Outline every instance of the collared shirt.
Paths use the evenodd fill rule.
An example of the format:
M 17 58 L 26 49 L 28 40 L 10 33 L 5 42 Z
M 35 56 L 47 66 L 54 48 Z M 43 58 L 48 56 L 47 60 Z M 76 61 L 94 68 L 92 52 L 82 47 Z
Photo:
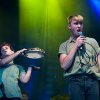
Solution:
M 13 64 L 11 64 L 7 65 L 7 66 L 0 69 L 0 85 L 3 84 L 4 88 L 4 92 L 7 98 L 8 96 L 8 98 L 17 97 L 22 98 L 21 92 L 19 87 L 18 84 L 19 77 L 24 73 L 25 73 L 25 71 L 22 66 L 17 65 Z M 0 97 L 4 96 L 3 95 L 1 89 L 0 92 Z
M 96 78 L 100 79 L 100 73 L 98 69 L 98 65 L 96 59 L 96 57 L 98 53 L 100 50 L 99 51 L 99 46 L 97 42 L 94 38 L 85 37 L 85 45 L 82 46 L 82 50 L 81 47 L 78 49 L 76 53 L 72 64 L 69 69 L 68 69 L 64 72 L 64 76 L 66 77 L 71 75 L 80 74 L 86 73 L 87 74 L 93 74 Z M 59 50 L 59 54 L 68 54 L 73 47 L 74 43 L 75 45 L 75 40 L 71 37 L 70 36 L 69 40 L 68 40 L 60 45 Z

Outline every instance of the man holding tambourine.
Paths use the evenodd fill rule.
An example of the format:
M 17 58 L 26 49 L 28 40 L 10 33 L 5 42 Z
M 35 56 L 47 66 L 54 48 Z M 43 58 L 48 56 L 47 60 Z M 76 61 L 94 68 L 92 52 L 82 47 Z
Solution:
M 13 59 L 17 57 L 19 55 L 23 55 L 28 58 L 35 59 L 42 58 L 44 53 L 44 51 L 42 51 L 42 50 L 38 48 L 24 49 L 20 50 L 16 52 L 14 52 L 14 51 L 10 44 L 6 43 L 2 43 L 4 44 L 0 45 L 0 59 L 1 57 L 0 62 L 0 100 L 22 100 L 22 95 L 20 89 L 18 85 L 18 80 L 19 80 L 23 83 L 27 83 L 29 81 L 32 71 L 32 67 L 34 67 L 36 69 L 40 69 L 40 67 L 30 66 L 26 72 L 23 67 L 19 65 L 17 65 L 13 63 Z

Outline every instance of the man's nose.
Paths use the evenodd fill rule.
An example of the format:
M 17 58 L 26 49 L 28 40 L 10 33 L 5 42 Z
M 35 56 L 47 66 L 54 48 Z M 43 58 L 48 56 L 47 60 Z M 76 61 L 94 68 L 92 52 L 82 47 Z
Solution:
M 81 25 L 79 24 L 76 26 L 81 27 Z

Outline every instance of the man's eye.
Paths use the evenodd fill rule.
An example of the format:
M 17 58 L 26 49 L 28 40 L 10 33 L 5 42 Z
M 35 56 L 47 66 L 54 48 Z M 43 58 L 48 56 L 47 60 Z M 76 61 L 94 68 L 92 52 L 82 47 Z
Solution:
M 8 47 L 4 48 L 7 49 L 8 49 Z
M 76 25 L 80 24 L 80 25 L 84 24 L 81 22 L 77 22 L 73 23 Z
M 80 22 L 78 23 L 81 25 L 84 23 Z
M 73 23 L 76 25 L 78 25 L 78 22 L 75 22 L 77 23 Z

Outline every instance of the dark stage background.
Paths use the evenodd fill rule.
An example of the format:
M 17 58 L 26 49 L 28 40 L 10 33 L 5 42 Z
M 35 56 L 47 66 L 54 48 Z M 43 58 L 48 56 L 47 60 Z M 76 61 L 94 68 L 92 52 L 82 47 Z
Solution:
M 20 83 L 22 90 L 28 95 L 29 99 L 30 100 L 50 100 L 51 98 L 52 97 L 65 94 L 65 83 L 63 77 L 63 71 L 60 67 L 59 61 L 58 58 L 58 51 L 59 45 L 63 42 L 67 40 L 70 35 L 69 31 L 67 29 L 67 17 L 72 14 L 80 14 L 84 16 L 84 34 L 91 37 L 95 38 L 98 42 L 100 45 L 100 24 L 99 26 L 100 20 L 100 6 L 98 11 L 94 4 L 90 2 L 94 0 L 0 0 L 0 44 L 3 42 L 8 42 L 12 44 L 12 45 L 15 49 L 15 51 L 24 48 L 29 48 L 38 47 L 45 50 L 46 53 L 44 58 L 36 60 L 27 59 L 21 56 L 15 59 L 15 63 L 19 64 L 23 66 L 27 69 L 27 66 L 32 65 L 40 66 L 42 68 L 39 70 L 33 71 L 32 74 L 30 81 L 26 84 L 24 84 L 24 85 Z

